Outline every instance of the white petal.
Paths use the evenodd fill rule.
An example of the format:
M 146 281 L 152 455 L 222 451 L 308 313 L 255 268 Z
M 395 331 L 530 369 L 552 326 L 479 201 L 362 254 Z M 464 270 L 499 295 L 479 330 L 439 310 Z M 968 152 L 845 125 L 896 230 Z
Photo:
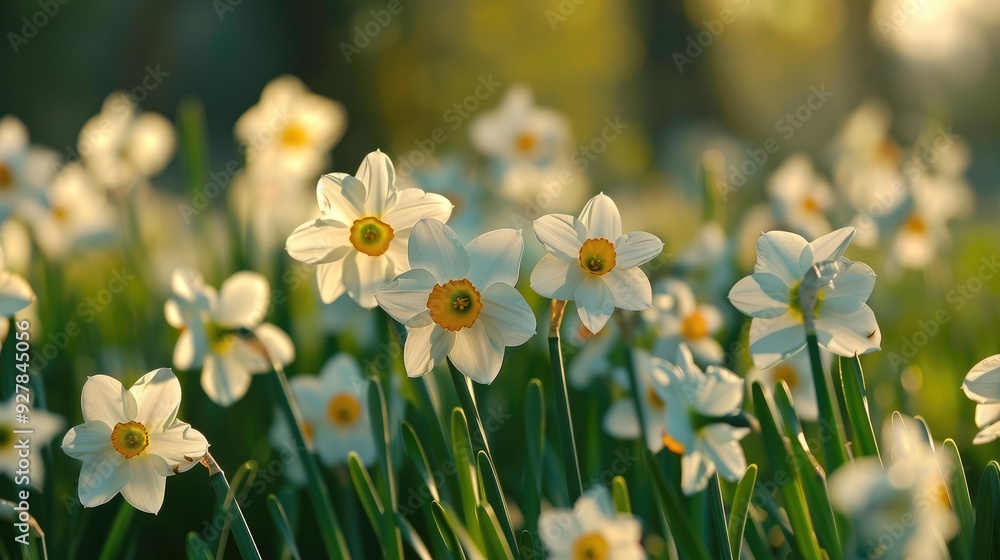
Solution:
M 352 355 L 345 353 L 333 355 L 323 366 L 319 374 L 319 379 L 323 391 L 330 394 L 349 389 L 359 394 L 366 394 L 369 381 L 364 376 L 360 366 L 357 361 Z
M 859 262 L 852 262 L 834 278 L 834 287 L 824 292 L 824 298 L 822 302 L 822 307 L 831 309 L 838 313 L 852 313 L 865 304 L 874 289 L 876 278 L 874 271 L 866 264 Z
M 652 293 L 650 283 L 644 272 L 637 268 L 622 269 L 617 266 L 601 277 L 614 294 L 615 306 L 622 309 L 635 311 L 647 309 L 652 305 Z
M 992 404 L 978 404 L 976 407 L 974 416 L 976 425 L 981 428 L 1000 422 L 1000 402 Z
M 30 286 L 24 278 L 16 274 L 5 272 L 0 269 L 0 316 L 10 317 L 31 303 L 36 298 Z
M 534 314 L 521 294 L 511 285 L 501 282 L 496 282 L 483 295 L 484 304 L 478 321 L 484 322 L 491 339 L 502 342 L 506 346 L 518 346 L 528 341 L 536 333 L 536 320 Z
M 738 413 L 741 407 L 745 391 L 743 379 L 737 376 L 730 370 L 713 365 L 706 369 L 703 382 L 695 399 L 694 404 L 697 410 L 707 416 L 724 416 Z
M 316 264 L 337 261 L 353 250 L 350 240 L 350 225 L 327 219 L 318 219 L 303 224 L 296 228 L 287 239 L 285 248 L 288 254 L 296 260 L 310 264 Z
M 614 402 L 608 409 L 603 420 L 603 429 L 609 434 L 618 439 L 638 439 L 641 434 L 640 426 L 633 402 L 631 398 L 621 398 Z
M 451 350 L 454 343 L 454 334 L 435 325 L 418 328 L 408 328 L 404 351 L 404 363 L 408 377 L 419 377 L 432 370 L 434 366 L 445 358 Z
M 443 196 L 435 193 L 427 193 L 417 188 L 406 188 L 396 192 L 393 201 L 393 205 L 387 210 L 381 220 L 390 225 L 396 232 L 412 228 L 419 219 L 430 218 L 445 222 L 449 219 L 454 207 L 450 200 Z
M 778 276 L 768 273 L 756 273 L 746 276 L 734 285 L 729 294 L 728 299 L 739 311 L 751 317 L 768 318 L 774 318 L 780 316 L 786 312 L 789 306 L 790 292 L 788 287 Z
M 496 282 L 500 282 L 512 285 L 516 284 L 518 278 L 520 262 L 523 250 L 523 239 L 519 230 L 505 228 L 488 232 L 475 238 L 465 246 L 469 260 L 469 269 L 467 277 L 481 294 Z
M 382 255 L 373 257 L 359 252 L 348 256 L 344 259 L 343 270 L 343 281 L 349 296 L 362 307 L 368 309 L 375 308 L 378 304 L 374 296 L 375 292 L 388 281 L 389 263 L 386 257 Z
M 106 452 L 113 449 L 110 439 L 112 427 L 101 421 L 90 421 L 70 429 L 63 438 L 62 449 L 68 456 L 87 462 L 93 461 Z
M 664 244 L 659 238 L 649 233 L 638 231 L 629 233 L 613 241 L 616 254 L 616 268 L 627 269 L 642 265 L 659 255 L 662 251 Z
M 92 461 L 85 462 L 81 469 L 78 487 L 78 491 L 81 503 L 85 507 L 94 507 L 104 504 L 120 492 L 130 479 L 130 469 L 124 457 L 112 448 Z
M 147 453 L 143 453 L 126 461 L 130 471 L 129 481 L 121 490 L 122 495 L 132 506 L 141 511 L 157 514 L 162 505 L 165 493 L 165 486 L 166 478 L 157 473 L 152 461 Z
M 185 472 L 197 464 L 207 451 L 209 445 L 204 435 L 194 429 L 187 423 L 176 421 L 165 432 L 149 434 L 149 445 L 145 451 L 150 455 L 153 464 L 160 476 L 170 476 L 179 472 Z
M 547 253 L 537 263 L 530 276 L 530 286 L 539 295 L 556 300 L 575 300 L 577 287 L 584 278 L 583 272 L 577 263 L 564 261 L 552 254 Z
M 706 441 L 705 450 L 706 456 L 713 462 L 721 477 L 731 482 L 737 481 L 745 474 L 747 467 L 747 461 L 743 450 L 738 440 L 746 434 L 748 430 L 744 428 L 738 428 L 724 424 L 713 424 L 705 427 L 704 436 Z
M 585 278 L 577 288 L 575 296 L 578 313 L 585 327 L 593 333 L 599 332 L 608 321 L 615 308 L 615 295 L 605 282 L 599 278 Z
M 185 319 L 180 305 L 176 299 L 170 298 L 164 303 L 164 313 L 167 323 L 171 326 L 179 329 L 185 327 Z
M 212 401 L 221 406 L 228 406 L 240 399 L 245 395 L 252 381 L 251 374 L 244 365 L 229 355 L 220 356 L 212 354 L 206 357 L 201 377 L 201 386 Z
M 754 364 L 761 369 L 769 368 L 803 348 L 806 343 L 806 338 L 804 325 L 792 317 L 792 313 L 788 313 L 776 319 L 756 318 L 752 320 L 750 331 L 750 351 Z
M 715 473 L 715 466 L 700 450 L 695 450 L 684 454 L 681 460 L 681 482 L 682 490 L 685 495 L 692 495 L 701 491 L 707 487 L 709 478 Z
M 132 385 L 129 391 L 135 398 L 137 406 L 136 420 L 141 423 L 151 432 L 160 432 L 174 422 L 181 400 L 181 389 L 179 381 L 169 368 L 159 368 L 144 375 Z
M 225 327 L 233 328 L 244 327 L 254 327 L 262 321 L 270 306 L 270 293 L 267 279 L 260 273 L 248 271 L 242 271 L 234 274 L 224 281 L 220 289 L 218 309 L 215 318 L 216 322 Z
M 610 197 L 600 193 L 588 202 L 581 213 L 580 220 L 587 227 L 587 238 L 603 238 L 612 242 L 620 237 L 622 233 L 622 228 L 620 214 L 616 205 Z
M 843 257 L 845 252 L 857 231 L 855 227 L 844 227 L 821 237 L 808 244 L 809 250 L 802 253 L 801 257 L 800 266 L 804 270 L 818 263 L 830 261 L 836 261 Z
M 818 317 L 816 321 L 817 339 L 821 347 L 841 356 L 851 357 L 876 351 L 880 348 L 881 336 L 874 313 L 866 304 L 852 313 L 844 314 L 828 312 Z
M 431 272 L 439 282 L 465 277 L 469 270 L 469 257 L 464 247 L 453 230 L 440 221 L 431 219 L 420 219 L 410 232 L 408 252 L 410 267 L 414 269 L 419 268 L 425 269 Z
M 320 264 L 317 269 L 317 282 L 322 301 L 327 304 L 331 303 L 341 296 L 346 290 L 343 280 L 344 259 L 336 261 Z
M 271 358 L 284 366 L 288 365 L 295 360 L 295 346 L 289 335 L 280 328 L 273 324 L 269 323 L 263 323 L 254 328 L 254 333 L 260 341 Z M 258 372 L 270 371 L 270 364 L 266 364 L 265 366 L 253 371 Z
M 112 427 L 118 423 L 123 423 L 133 420 L 136 407 L 135 399 L 118 380 L 106 375 L 94 375 L 87 378 L 82 390 L 81 401 L 81 406 L 83 418 L 87 422 L 98 420 Z
M 435 278 L 429 271 L 422 269 L 412 269 L 398 276 L 378 289 L 374 297 L 382 308 L 397 321 L 406 325 L 413 318 L 427 310 L 427 300 L 436 282 Z
M 357 179 L 343 173 L 333 173 L 321 177 L 317 185 L 317 197 L 321 213 L 325 218 L 349 225 L 361 217 L 364 212 L 364 201 L 366 194 L 365 185 Z
M 718 364 L 724 362 L 725 354 L 721 344 L 713 338 L 708 336 L 694 340 L 684 340 L 697 361 L 704 364 Z
M 563 261 L 578 261 L 580 248 L 587 237 L 586 226 L 576 218 L 563 214 L 550 214 L 539 218 L 533 222 L 533 231 L 540 244 L 551 254 Z
M 982 429 L 973 439 L 973 444 L 979 445 L 989 443 L 1000 438 L 1000 422 L 999 422 Z
M 985 403 L 1000 402 L 1000 355 L 995 355 L 981 361 L 972 368 L 964 379 L 962 387 L 968 398 L 978 403 Z
M 131 162 L 143 177 L 151 177 L 164 169 L 174 154 L 177 140 L 173 126 L 169 120 L 158 114 L 146 112 L 138 115 L 132 124 L 128 142 L 125 147 Z
M 174 294 L 187 301 L 195 301 L 204 291 L 206 287 L 200 274 L 192 269 L 182 268 L 174 271 L 171 278 L 171 289 Z
M 362 162 L 356 175 L 357 179 L 367 186 L 367 197 L 365 203 L 365 212 L 378 217 L 382 216 L 385 206 L 390 194 L 394 189 L 394 168 L 390 158 L 379 150 L 368 154 Z
M 462 329 L 456 332 L 454 345 L 448 355 L 457 369 L 472 380 L 482 384 L 490 384 L 497 376 L 503 361 L 504 345 L 500 342 L 490 338 L 485 326 L 481 321 L 477 321 L 472 327 Z
M 774 231 L 761 234 L 756 243 L 757 258 L 754 268 L 755 273 L 769 273 L 778 277 L 788 286 L 794 285 L 803 279 L 805 270 L 811 263 L 806 267 L 799 266 L 800 257 L 808 245 L 805 239 L 798 235 L 782 231 Z
M 202 332 L 197 335 L 190 329 L 185 329 L 180 335 L 174 348 L 172 360 L 175 367 L 180 370 L 187 371 L 201 368 L 204 358 L 207 353 L 207 340 Z

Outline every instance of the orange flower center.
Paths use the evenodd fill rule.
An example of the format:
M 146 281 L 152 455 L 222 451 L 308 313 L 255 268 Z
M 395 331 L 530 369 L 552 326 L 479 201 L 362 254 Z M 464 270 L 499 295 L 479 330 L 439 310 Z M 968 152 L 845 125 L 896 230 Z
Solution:
M 394 231 L 389 225 L 372 216 L 366 216 L 355 221 L 350 228 L 350 241 L 356 250 L 370 256 L 380 256 L 388 250 L 390 242 L 394 239 Z
M 356 397 L 348 393 L 338 393 L 329 400 L 327 407 L 328 418 L 334 426 L 344 427 L 353 425 L 359 417 L 361 412 L 361 408 L 360 403 Z
M 481 295 L 468 279 L 461 279 L 435 285 L 428 298 L 427 304 L 432 320 L 442 328 L 452 331 L 472 327 L 479 315 L 483 306 Z
M 787 364 L 783 364 L 776 367 L 773 375 L 775 384 L 783 380 L 790 389 L 794 389 L 800 382 L 799 374 L 795 368 Z
M 515 144 L 518 151 L 522 153 L 529 153 L 535 150 L 538 145 L 537 137 L 533 134 L 527 132 L 523 132 L 517 138 Z
M 695 311 L 683 320 L 681 325 L 682 337 L 694 340 L 706 337 L 709 333 L 707 321 L 703 314 L 699 311 Z
M 579 254 L 579 263 L 582 268 L 589 273 L 598 276 L 602 275 L 612 270 L 616 264 L 616 254 L 613 243 L 603 238 L 587 239 L 581 246 Z
M 907 221 L 904 226 L 904 229 L 910 233 L 920 235 L 925 233 L 927 229 L 927 226 L 923 219 L 916 215 L 912 215 Z
M 663 410 L 666 405 L 657 392 L 654 388 L 650 387 L 647 391 L 647 401 L 654 409 L 659 410 Z
M 802 201 L 802 206 L 806 211 L 815 213 L 820 211 L 820 207 L 817 201 L 812 197 L 808 197 Z
M 598 533 L 594 532 L 585 534 L 577 538 L 573 546 L 573 560 L 606 560 L 609 556 L 609 544 L 605 538 Z
M 5 189 L 12 185 L 13 181 L 13 177 L 10 171 L 6 165 L 0 164 L 0 189 Z
M 280 141 L 283 146 L 290 148 L 298 148 L 306 146 L 309 142 L 309 136 L 304 128 L 296 124 L 293 124 L 286 127 L 281 134 Z
M 679 442 L 668 434 L 664 433 L 662 437 L 663 442 L 665 447 L 671 452 L 679 455 L 683 455 L 685 451 L 684 445 Z
M 148 447 L 149 441 L 147 430 L 143 424 L 135 421 L 130 421 L 125 423 L 117 423 L 113 429 L 110 437 L 113 448 L 128 460 L 139 454 Z
M 68 210 L 64 207 L 60 206 L 53 206 L 51 210 L 53 215 L 57 221 L 61 222 L 65 222 L 68 218 L 69 214 Z

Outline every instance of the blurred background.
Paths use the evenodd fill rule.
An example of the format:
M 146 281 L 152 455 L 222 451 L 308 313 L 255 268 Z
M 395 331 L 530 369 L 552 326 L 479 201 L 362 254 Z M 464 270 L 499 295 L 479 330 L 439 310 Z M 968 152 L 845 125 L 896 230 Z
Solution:
M 189 226 L 177 208 L 204 184 L 197 178 L 243 160 L 233 123 L 260 99 L 265 84 L 282 75 L 294 75 L 316 94 L 339 101 L 347 111 L 346 131 L 324 161 L 322 172 L 353 172 L 366 154 L 378 148 L 392 156 L 400 176 L 456 199 L 456 219 L 472 216 L 469 232 L 514 225 L 538 211 L 576 211 L 587 197 L 605 190 L 619 202 L 627 229 L 655 231 L 667 245 L 653 276 L 674 271 L 676 256 L 706 256 L 711 250 L 693 244 L 707 218 L 719 224 L 736 270 L 698 285 L 699 297 L 717 302 L 730 322 L 719 338 L 728 349 L 747 337 L 724 298 L 730 285 L 753 265 L 752 241 L 761 230 L 782 226 L 813 234 L 783 212 L 777 171 L 795 154 L 805 155 L 811 166 L 784 182 L 829 182 L 836 200 L 823 207 L 830 227 L 877 222 L 849 256 L 869 263 L 881 277 L 871 303 L 883 332 L 882 352 L 864 359 L 876 422 L 897 409 L 924 416 L 939 439 L 955 437 L 973 473 L 996 456 L 996 444 L 972 447 L 974 406 L 959 389 L 963 375 L 979 360 L 1000 351 L 1000 274 L 985 266 L 1000 252 L 1000 157 L 1000 4 L 970 0 L 688 0 L 611 2 L 606 0 L 411 0 L 250 2 L 234 0 L 160 2 L 7 0 L 0 5 L 0 23 L 8 44 L 0 48 L 0 115 L 15 115 L 29 130 L 32 143 L 55 149 L 63 160 L 76 160 L 79 132 L 113 91 L 124 91 L 145 111 L 159 113 L 177 125 L 189 114 L 202 115 L 206 159 L 193 175 L 182 126 L 179 152 L 155 179 L 160 211 L 136 214 L 142 235 L 179 253 L 202 251 L 206 278 L 216 283 L 241 267 L 260 269 L 278 289 L 285 271 L 280 231 L 271 256 L 218 256 L 217 249 L 232 229 Z M 168 363 L 175 334 L 162 321 L 162 289 L 132 285 L 128 302 L 115 300 L 113 314 L 101 314 L 100 335 L 86 335 L 43 370 L 51 408 L 73 419 L 82 376 L 109 369 L 125 377 Z M 536 104 L 562 113 L 571 133 L 564 140 L 573 187 L 553 192 L 536 176 L 498 187 L 496 162 L 473 142 L 474 121 L 497 108 L 518 83 L 531 89 Z M 301 348 L 293 371 L 318 372 L 332 345 L 364 355 L 364 324 L 278 304 L 275 312 Z M 258 428 L 238 442 L 225 441 L 227 430 L 243 420 L 214 421 L 219 414 L 193 411 L 184 418 L 202 429 L 221 451 L 243 445 L 266 461 L 267 418 L 246 420 Z M 72 293 L 70 310 L 107 280 L 88 278 L 95 260 L 65 263 L 36 293 Z M 908 248 L 897 232 L 923 233 L 930 225 L 905 217 L 920 207 L 952 203 L 957 209 L 941 218 L 932 250 Z M 192 531 L 181 500 L 204 490 L 201 477 L 183 476 L 169 482 L 164 516 Z M 930 199 L 915 194 L 907 164 L 949 184 Z M 525 375 L 501 376 L 486 398 L 522 391 Z M 267 407 L 258 386 L 233 410 L 250 416 Z M 727 353 L 727 362 L 741 375 L 750 367 L 745 351 Z M 906 203 L 882 197 L 897 181 L 907 185 Z M 510 189 L 504 207 L 474 201 Z M 229 214 L 227 196 L 208 201 L 213 212 Z M 66 321 L 43 310 L 40 330 Z M 348 342 L 323 339 L 348 323 Z M 184 394 L 210 407 L 189 379 Z M 126 237 L 137 233 L 121 220 L 112 228 Z M 191 245 L 177 243 L 176 230 L 195 235 Z M 58 483 L 71 497 L 75 474 Z M 540 253 L 535 246 L 524 257 L 529 268 Z M 302 182 L 301 192 L 312 192 L 316 177 Z M 317 300 L 309 293 L 298 302 L 301 309 Z M 199 504 L 197 520 L 208 517 L 207 504 Z M 76 464 L 56 453 L 68 473 Z M 880 166 L 890 169 L 888 177 L 868 172 Z M 24 270 L 40 266 L 34 253 Z M 313 285 L 311 269 L 300 280 Z M 310 333 L 323 320 L 323 334 Z

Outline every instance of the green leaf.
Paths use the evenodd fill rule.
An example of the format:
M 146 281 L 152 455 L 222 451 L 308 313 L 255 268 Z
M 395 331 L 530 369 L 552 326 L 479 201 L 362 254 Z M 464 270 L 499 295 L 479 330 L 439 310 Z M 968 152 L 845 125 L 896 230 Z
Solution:
M 388 425 L 388 412 L 381 383 L 378 377 L 373 377 L 368 385 L 368 407 L 372 428 L 372 432 L 378 450 L 381 469 L 380 483 L 376 486 L 384 509 L 378 527 L 383 536 L 382 542 L 384 554 L 388 560 L 402 560 L 402 538 L 392 513 L 396 511 L 395 481 L 391 453 L 391 437 Z
M 540 551 L 536 550 L 536 546 L 535 539 L 529 531 L 523 530 L 520 535 L 519 542 L 519 552 L 521 560 L 534 560 L 541 557 Z
M 522 511 L 525 520 L 524 527 L 529 531 L 533 533 L 537 531 L 537 521 L 540 514 L 545 440 L 545 412 L 543 386 L 540 380 L 534 378 L 529 381 L 526 391 L 525 400 L 525 445 L 527 449 L 527 468 L 525 472 Z
M 366 515 L 380 542 L 384 535 L 380 530 L 380 520 L 385 511 L 371 477 L 356 452 L 351 451 L 348 456 L 348 465 L 351 479 Z
M 841 421 L 839 408 L 835 408 L 830 393 L 831 385 L 825 371 L 820 354 L 816 333 L 807 333 L 806 341 L 817 398 L 817 403 L 820 419 L 830 423 L 831 431 L 830 437 L 823 438 L 824 459 L 827 468 L 831 473 L 848 461 L 844 444 L 843 426 Z
M 207 176 L 209 158 L 208 153 L 208 134 L 203 102 L 195 97 L 186 97 L 180 100 L 178 107 L 178 119 L 180 142 L 180 156 L 188 185 L 193 190 L 199 190 L 204 187 Z
M 616 475 L 612 481 L 612 496 L 615 509 L 619 514 L 631 514 L 631 507 L 626 480 L 620 475 Z
M 881 459 L 873 427 L 871 421 L 863 373 L 859 357 L 849 358 L 840 357 L 839 361 L 845 402 L 852 433 L 854 437 L 854 453 L 855 457 L 874 456 Z M 845 362 L 849 362 L 849 367 L 844 367 Z
M 994 560 L 1000 553 L 1000 509 L 1000 466 L 996 461 L 992 461 L 985 470 L 980 486 L 976 504 L 976 515 L 973 538 L 972 555 L 973 560 Z
M 474 542 L 482 548 L 484 544 L 483 537 L 479 527 L 476 509 L 480 502 L 480 493 L 477 483 L 478 479 L 473 462 L 472 451 L 473 449 L 465 414 L 461 408 L 456 407 L 453 411 L 452 418 L 452 450 L 455 457 L 456 475 L 458 479 L 463 513 L 468 530 Z
M 645 455 L 648 469 L 653 479 L 656 492 L 657 502 L 661 512 L 668 520 L 675 542 L 682 557 L 694 559 L 709 559 L 708 554 L 701 542 L 699 541 L 675 490 L 665 479 L 657 464 L 654 455 L 647 449 Z
M 744 536 L 746 521 L 752 499 L 758 470 L 756 464 L 751 464 L 738 484 L 734 495 L 727 529 L 732 557 L 738 560 L 740 558 Z
M 501 531 L 498 520 L 490 504 L 484 503 L 477 506 L 477 517 L 484 536 L 486 547 L 487 556 L 492 560 L 503 558 L 510 560 L 514 558 L 510 548 L 507 544 L 506 539 L 500 535 Z
M 116 558 L 120 558 L 123 553 L 125 543 L 132 526 L 135 512 L 135 510 L 127 501 L 122 501 L 116 514 L 114 521 L 101 549 L 100 558 L 103 560 L 111 560 Z
M 210 479 L 215 492 L 220 510 L 226 513 L 226 519 L 220 534 L 216 557 L 225 558 L 224 552 L 228 533 L 231 529 L 241 555 L 245 560 L 260 559 L 260 555 L 240 507 L 240 501 L 236 498 L 244 489 L 248 489 L 252 486 L 258 471 L 258 464 L 254 461 L 247 461 L 237 468 L 232 478 L 232 488 L 222 471 L 210 453 L 206 453 L 203 459 L 209 467 Z
M 725 517 L 725 509 L 719 483 L 718 472 L 711 477 L 708 488 L 706 489 L 712 523 L 712 531 L 717 542 L 717 548 L 720 558 L 724 560 L 732 560 L 733 556 L 732 551 L 732 546 L 729 539 L 727 528 L 727 521 Z
M 456 557 L 471 560 L 484 560 L 485 558 L 481 552 L 482 548 L 474 542 L 470 534 L 457 519 L 455 513 L 439 502 L 433 500 L 432 505 L 435 522 L 443 535 L 447 534 L 454 544 L 453 551 Z
M 517 545 L 507 506 L 496 471 L 486 452 L 480 450 L 477 455 L 477 461 L 479 476 L 479 481 L 484 491 L 487 501 L 492 508 L 491 514 L 498 520 L 510 549 L 516 553 Z M 481 524 L 482 516 L 477 512 L 477 518 Z
M 301 560 L 301 555 L 298 550 L 296 543 L 294 534 L 287 516 L 281 503 L 274 494 L 269 494 L 266 500 L 268 511 L 275 525 L 292 555 L 297 560 Z
M 968 558 L 973 539 L 975 519 L 963 463 L 955 441 L 949 438 L 945 440 L 943 447 L 945 459 L 941 463 L 942 472 L 953 509 L 959 522 L 960 555 L 964 558 Z
M 433 560 L 433 557 L 420 537 L 410 523 L 398 513 L 395 513 L 396 524 L 400 529 L 402 536 L 405 541 L 421 560 Z
M 185 544 L 186 552 L 188 560 L 214 560 L 214 557 L 208 544 L 195 532 L 193 530 L 187 534 Z
M 430 465 L 422 445 L 413 428 L 408 422 L 402 422 L 403 441 L 409 457 L 419 476 L 431 495 L 431 499 L 439 501 L 441 500 L 436 482 L 434 479 Z
M 794 538 L 794 546 L 805 560 L 820 560 L 821 554 L 819 545 L 809 513 L 801 482 L 794 468 L 790 474 L 787 469 L 793 460 L 786 442 L 777 426 L 771 402 L 759 382 L 754 382 L 752 388 L 754 408 L 760 422 L 765 452 L 775 480 L 780 488 L 783 504 L 789 520 Z

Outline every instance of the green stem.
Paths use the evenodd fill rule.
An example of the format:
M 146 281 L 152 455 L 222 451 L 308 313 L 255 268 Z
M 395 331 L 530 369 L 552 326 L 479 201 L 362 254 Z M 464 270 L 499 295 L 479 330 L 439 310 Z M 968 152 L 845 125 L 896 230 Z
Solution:
M 580 472 L 568 394 L 561 350 L 559 331 L 567 302 L 553 299 L 550 317 L 550 324 L 548 340 L 552 378 L 555 391 L 555 399 L 567 489 L 570 504 L 574 504 L 582 494 L 582 478 Z
M 264 346 L 252 331 L 244 329 L 239 332 L 241 337 L 249 340 L 270 363 L 276 390 L 274 397 L 283 413 L 295 440 L 297 453 L 305 471 L 310 491 L 309 494 L 328 556 L 337 560 L 350 558 L 343 534 L 335 512 L 332 507 L 329 492 L 313 452 L 312 444 L 307 440 L 302 432 L 302 425 L 301 415 L 295 403 L 291 388 L 282 366 L 271 357 Z
M 124 543 L 130 530 L 134 516 L 135 510 L 131 505 L 123 501 L 118 510 L 114 519 L 108 536 L 102 547 L 99 558 L 103 560 L 110 560 L 120 557 Z
M 208 469 L 213 487 L 221 509 L 225 511 L 230 520 L 232 533 L 243 558 L 260 560 L 261 556 L 257 549 L 253 538 L 237 500 L 233 498 L 229 484 L 223 472 L 210 453 L 206 453 L 202 462 Z
M 448 358 L 447 362 L 455 388 L 463 410 L 470 424 L 472 442 L 476 451 L 485 451 L 492 461 L 492 455 L 489 449 L 485 431 L 478 410 L 471 380 L 458 370 Z
M 825 374 L 815 332 L 807 332 L 807 344 L 816 393 L 820 419 L 832 425 L 832 433 L 822 439 L 827 472 L 831 473 L 848 461 L 844 445 L 843 428 L 838 411 L 834 408 L 830 393 L 830 385 Z

